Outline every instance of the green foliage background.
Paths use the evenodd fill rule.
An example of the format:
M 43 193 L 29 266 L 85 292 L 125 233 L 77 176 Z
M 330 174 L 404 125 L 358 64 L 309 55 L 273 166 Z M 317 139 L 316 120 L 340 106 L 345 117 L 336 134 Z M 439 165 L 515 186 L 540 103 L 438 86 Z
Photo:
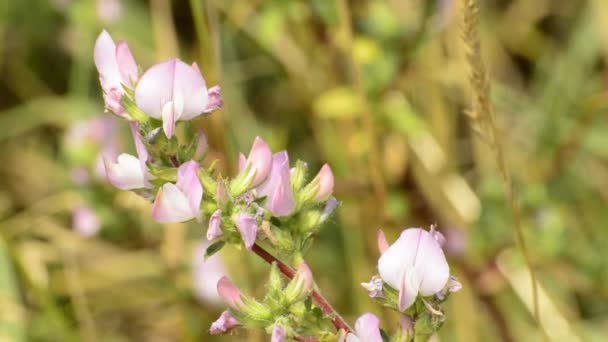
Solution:
M 118 0 L 123 10 L 117 21 L 100 18 L 96 0 L 11 0 L 0 3 L 0 341 L 258 341 L 269 339 L 260 332 L 241 332 L 229 337 L 210 337 L 206 331 L 223 307 L 198 302 L 193 295 L 191 268 L 193 246 L 204 237 L 206 224 L 157 225 L 149 217 L 149 204 L 136 196 L 99 183 L 78 187 L 69 178 L 74 165 L 92 165 L 98 151 L 88 146 L 66 147 L 65 134 L 75 122 L 102 114 L 103 104 L 92 55 L 95 38 L 104 27 L 117 40 L 126 39 L 142 69 L 172 56 L 198 62 L 209 84 L 221 84 L 225 102 L 224 109 L 195 122 L 207 131 L 212 153 L 224 174 L 234 174 L 237 151 L 247 151 L 255 135 L 263 136 L 276 150 L 287 148 L 293 159 L 307 160 L 312 172 L 328 161 L 337 177 L 336 195 L 343 203 L 333 221 L 325 227 L 307 258 L 322 291 L 351 323 L 366 310 L 378 314 L 386 331 L 397 329 L 398 316 L 375 305 L 358 284 L 373 276 L 378 255 L 374 236 L 381 227 L 392 242 L 403 228 L 437 223 L 450 241 L 448 252 L 453 271 L 465 287 L 446 304 L 446 324 L 438 337 L 441 341 L 514 341 L 559 340 L 604 341 L 608 335 L 608 89 L 608 3 L 604 0 L 481 0 L 480 28 L 483 54 L 492 78 L 492 100 L 532 259 L 539 281 L 541 325 L 535 323 L 531 314 L 530 285 L 514 241 L 513 221 L 504 196 L 494 154 L 469 125 L 464 113 L 470 106 L 469 72 L 459 30 L 460 14 L 458 1 L 386 0 L 190 0 Z M 244 251 L 226 247 L 221 253 L 236 284 L 250 293 L 260 293 L 269 267 Z M 84 203 L 96 209 L 103 222 L 101 233 L 85 240 L 71 230 L 71 210 Z M 125 123 L 120 123 L 123 146 L 131 148 Z

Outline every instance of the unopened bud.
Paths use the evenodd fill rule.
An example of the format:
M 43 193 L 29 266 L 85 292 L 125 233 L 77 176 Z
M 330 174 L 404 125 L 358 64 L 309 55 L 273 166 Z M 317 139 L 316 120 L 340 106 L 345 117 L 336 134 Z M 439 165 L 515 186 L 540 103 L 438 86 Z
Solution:
M 287 286 L 284 291 L 286 300 L 291 303 L 297 302 L 305 298 L 309 293 L 312 290 L 313 280 L 312 272 L 306 263 L 301 263 L 296 274 Z

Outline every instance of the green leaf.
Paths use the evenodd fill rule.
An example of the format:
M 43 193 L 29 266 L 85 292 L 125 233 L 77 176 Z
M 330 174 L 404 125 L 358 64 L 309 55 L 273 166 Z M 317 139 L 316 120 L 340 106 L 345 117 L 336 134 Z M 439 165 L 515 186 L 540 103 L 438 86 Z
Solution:
M 224 246 L 225 245 L 225 241 L 218 241 L 209 246 L 206 250 L 204 258 L 206 259 L 220 251 Z

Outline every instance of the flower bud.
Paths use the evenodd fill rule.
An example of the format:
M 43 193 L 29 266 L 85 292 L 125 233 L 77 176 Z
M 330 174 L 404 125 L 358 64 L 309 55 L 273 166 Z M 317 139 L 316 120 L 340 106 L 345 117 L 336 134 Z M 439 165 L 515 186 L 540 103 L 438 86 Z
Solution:
M 382 297 L 383 295 L 382 288 L 383 290 L 383 282 L 381 278 L 377 276 L 373 276 L 369 283 L 362 283 L 360 284 L 363 288 L 367 290 L 368 292 L 369 297 L 372 298 Z
M 285 342 L 286 340 L 285 332 L 283 328 L 281 326 L 277 325 L 275 325 L 273 330 L 271 338 L 271 342 Z
M 233 309 L 238 310 L 244 307 L 244 305 L 241 296 L 240 290 L 225 276 L 218 281 L 217 285 L 217 289 L 218 293 L 223 300 Z
M 442 248 L 444 247 L 446 243 L 446 239 L 442 233 L 437 230 L 436 229 L 436 225 L 432 224 L 434 225 L 431 225 L 430 230 L 429 232 Z
M 200 221 L 200 206 L 203 195 L 203 189 L 198 174 L 199 165 L 194 161 L 190 161 L 183 164 L 178 168 L 176 184 L 166 182 L 158 192 L 152 207 L 152 216 L 158 223 L 172 223 L 188 221 L 195 218 Z
M 242 237 L 244 243 L 247 249 L 251 250 L 252 247 L 256 240 L 257 232 L 257 223 L 255 219 L 245 212 L 241 212 L 234 217 L 233 220 L 236 226 Z
M 334 185 L 334 177 L 331 169 L 328 164 L 324 164 L 320 171 L 313 180 L 300 191 L 299 196 L 299 203 L 316 202 L 322 202 L 328 199 L 331 195 L 333 191 Z
M 305 179 L 308 167 L 307 168 L 307 163 L 297 159 L 295 167 L 291 169 L 290 173 L 291 175 L 291 181 L 292 187 L 294 191 L 298 191 L 304 184 Z
M 247 159 L 240 155 L 239 164 L 240 173 L 233 181 L 230 188 L 231 192 L 235 197 L 250 189 L 259 185 L 267 178 L 272 166 L 272 152 L 269 146 L 264 140 L 259 137 L 256 137 L 253 144 Z
M 288 155 L 286 151 L 282 151 L 272 155 L 272 164 L 271 169 L 265 181 L 255 189 L 259 197 L 266 196 L 267 198 L 264 207 L 273 213 L 273 215 L 278 217 L 287 216 L 291 214 L 295 208 L 295 202 L 294 202 L 290 176 L 289 161 Z
M 313 280 L 312 272 L 306 263 L 301 263 L 294 278 L 290 282 L 285 289 L 285 297 L 288 302 L 293 303 L 301 300 L 308 296 L 309 292 L 312 290 Z
M 229 311 L 224 311 L 217 320 L 212 323 L 210 329 L 210 334 L 213 335 L 224 333 L 230 330 L 235 327 L 240 325 L 240 323 L 237 319 L 232 316 Z
M 222 212 L 221 209 L 217 209 L 211 216 L 209 219 L 209 224 L 207 232 L 207 239 L 210 241 L 214 240 L 219 237 L 223 235 L 223 233 L 221 227 L 221 216 Z

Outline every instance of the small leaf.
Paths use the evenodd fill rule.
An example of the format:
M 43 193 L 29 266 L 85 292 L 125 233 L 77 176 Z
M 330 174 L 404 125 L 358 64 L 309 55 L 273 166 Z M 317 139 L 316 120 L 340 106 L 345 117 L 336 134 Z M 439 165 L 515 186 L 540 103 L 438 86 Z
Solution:
M 206 250 L 204 258 L 206 259 L 218 252 L 224 247 L 225 243 L 225 241 L 218 241 L 209 246 Z

